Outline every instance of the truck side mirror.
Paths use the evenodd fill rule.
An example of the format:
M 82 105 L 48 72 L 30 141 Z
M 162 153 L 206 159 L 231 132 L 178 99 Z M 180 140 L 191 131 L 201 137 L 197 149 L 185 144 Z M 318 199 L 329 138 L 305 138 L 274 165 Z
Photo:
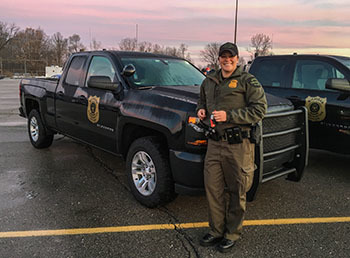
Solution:
M 326 82 L 326 87 L 327 89 L 336 90 L 348 93 L 350 93 L 350 82 L 346 79 L 339 79 L 329 78 Z
M 90 76 L 90 77 L 87 83 L 88 87 L 104 89 L 109 90 L 111 90 L 117 93 L 119 93 L 121 90 L 121 86 L 119 83 L 113 82 L 111 81 L 110 77 L 106 76 Z
M 126 65 L 125 65 L 121 73 L 121 75 L 127 77 L 131 77 L 136 71 L 136 69 L 134 65 L 130 64 Z

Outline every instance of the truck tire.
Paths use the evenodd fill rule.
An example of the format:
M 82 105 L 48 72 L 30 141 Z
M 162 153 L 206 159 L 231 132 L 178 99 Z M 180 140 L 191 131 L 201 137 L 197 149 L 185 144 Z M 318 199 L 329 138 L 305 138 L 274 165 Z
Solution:
M 174 188 L 174 184 L 169 164 L 168 156 L 165 149 L 155 137 L 144 137 L 136 140 L 132 143 L 127 154 L 126 165 L 129 183 L 132 193 L 137 200 L 146 207 L 153 208 L 167 203 L 171 201 L 175 198 Z
M 34 109 L 30 112 L 30 113 L 28 117 L 28 132 L 31 143 L 34 147 L 40 149 L 49 147 L 52 144 L 54 135 L 53 134 L 49 134 L 43 123 L 40 115 L 38 111 Z

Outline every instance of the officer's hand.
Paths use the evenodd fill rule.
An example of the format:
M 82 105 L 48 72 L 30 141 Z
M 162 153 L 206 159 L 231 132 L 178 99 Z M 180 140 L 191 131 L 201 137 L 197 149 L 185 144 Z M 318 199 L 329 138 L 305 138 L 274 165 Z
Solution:
M 199 109 L 197 113 L 197 116 L 202 120 L 206 117 L 206 113 L 205 109 Z
M 214 117 L 214 119 L 218 122 L 225 122 L 227 120 L 227 116 L 226 111 L 224 111 L 220 110 L 222 111 L 213 111 L 212 113 Z

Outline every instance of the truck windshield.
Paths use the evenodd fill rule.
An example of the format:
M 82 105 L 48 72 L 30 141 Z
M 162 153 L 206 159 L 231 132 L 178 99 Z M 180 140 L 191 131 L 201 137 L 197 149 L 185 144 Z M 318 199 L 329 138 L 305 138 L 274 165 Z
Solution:
M 153 86 L 173 86 L 196 85 L 200 85 L 205 78 L 203 74 L 192 65 L 188 62 L 184 60 L 174 59 L 156 58 L 148 58 L 126 57 L 121 59 L 124 66 L 130 64 L 134 65 L 136 69 L 135 74 L 129 78 L 130 82 L 136 87 Z
M 337 60 L 350 69 L 350 58 L 346 57 L 336 57 Z

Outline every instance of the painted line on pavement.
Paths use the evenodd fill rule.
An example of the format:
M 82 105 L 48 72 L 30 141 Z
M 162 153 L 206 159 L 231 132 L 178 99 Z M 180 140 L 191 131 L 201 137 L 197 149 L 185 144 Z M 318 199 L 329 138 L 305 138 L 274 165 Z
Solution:
M 28 237 L 49 236 L 68 235 L 91 234 L 107 233 L 128 232 L 140 231 L 159 230 L 172 230 L 176 228 L 186 229 L 197 228 L 201 228 L 208 227 L 208 222 L 200 222 L 196 223 L 189 223 L 167 224 L 141 225 L 127 226 L 109 227 L 87 228 L 66 229 L 52 230 L 42 230 L 24 231 L 20 231 L 0 232 L 0 238 L 11 238 Z M 255 226 L 278 225 L 301 224 L 329 223 L 339 223 L 350 222 L 350 217 L 330 217 L 326 218 L 300 218 L 278 219 L 256 220 L 248 220 L 244 221 L 243 226 Z

